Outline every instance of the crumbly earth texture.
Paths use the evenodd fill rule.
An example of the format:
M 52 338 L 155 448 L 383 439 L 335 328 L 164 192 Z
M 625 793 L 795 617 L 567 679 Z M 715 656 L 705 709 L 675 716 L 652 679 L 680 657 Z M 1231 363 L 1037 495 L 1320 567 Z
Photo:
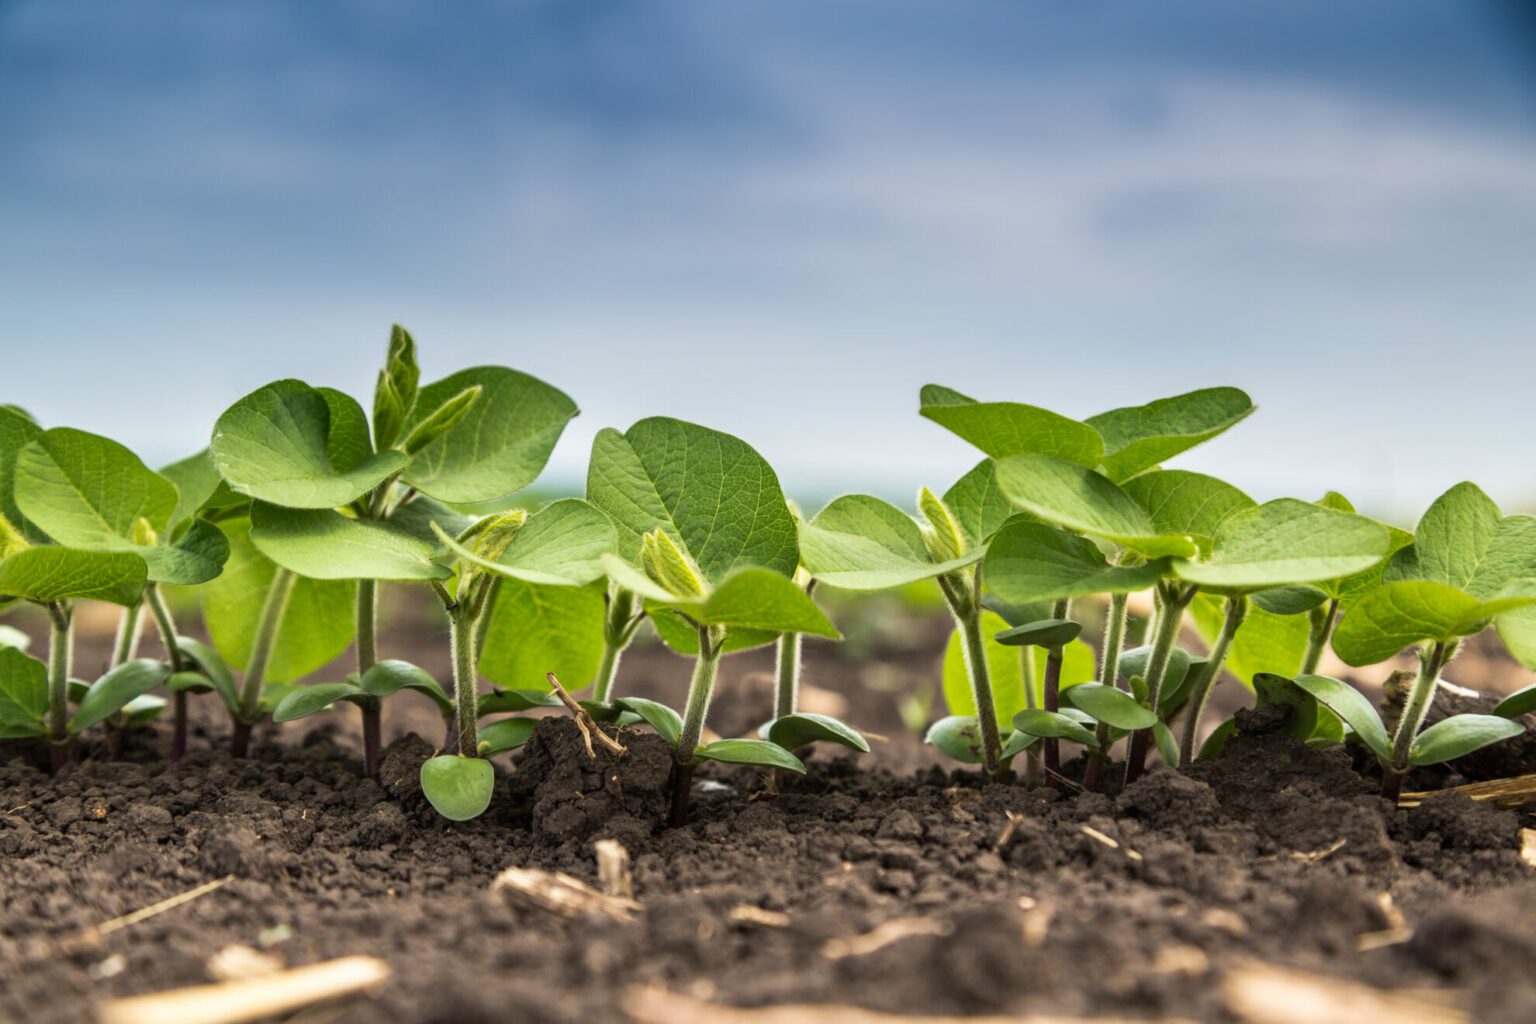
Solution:
M 0 1019 L 37 1024 L 86 1021 L 102 999 L 209 982 L 209 958 L 228 945 L 256 946 L 290 966 L 356 953 L 383 957 L 394 974 L 376 993 L 338 1005 L 331 1020 L 354 1022 L 628 1021 L 625 1000 L 648 985 L 723 1004 L 846 1003 L 889 1012 L 954 1015 L 1024 1012 L 1226 1021 L 1221 982 L 1237 966 L 1258 961 L 1395 988 L 1448 988 L 1477 1021 L 1536 1020 L 1536 872 L 1520 859 L 1520 816 L 1450 796 L 1399 812 L 1374 795 L 1343 751 L 1314 752 L 1273 731 L 1239 735 L 1222 757 L 1183 774 L 1159 768 L 1120 795 L 1061 795 L 934 769 L 901 778 L 846 757 L 814 761 L 808 777 L 767 779 L 759 772 L 705 766 L 688 827 L 658 829 L 666 801 L 667 750 L 644 729 L 623 732 L 628 758 L 591 761 L 572 721 L 547 719 L 481 819 L 453 825 L 435 817 L 415 781 L 432 745 L 412 735 L 390 745 L 378 781 L 362 778 L 353 752 L 322 731 L 295 745 L 268 740 L 245 762 L 205 749 L 171 765 L 135 740 L 121 763 L 86 760 L 53 780 L 11 749 L 0 777 Z M 634 894 L 644 908 L 629 921 L 556 918 L 491 893 L 492 878 L 509 865 L 556 870 L 596 883 L 593 840 L 616 837 L 632 855 Z M 228 884 L 180 907 L 100 936 L 92 926 L 227 875 Z

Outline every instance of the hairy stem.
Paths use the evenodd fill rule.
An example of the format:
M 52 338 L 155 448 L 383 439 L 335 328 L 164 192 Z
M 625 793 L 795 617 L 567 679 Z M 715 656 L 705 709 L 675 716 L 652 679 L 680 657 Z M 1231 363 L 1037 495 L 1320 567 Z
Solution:
M 1235 595 L 1227 598 L 1225 614 L 1221 628 L 1210 650 L 1208 658 L 1191 685 L 1184 732 L 1181 740 L 1180 753 L 1181 764 L 1188 765 L 1194 760 L 1201 723 L 1210 695 L 1218 679 L 1232 640 L 1247 614 L 1249 599 L 1244 595 Z
M 1021 676 L 1023 687 L 1023 695 L 1026 707 L 1032 709 L 1036 707 L 1035 686 L 1035 669 L 1032 647 L 1019 647 Z M 1023 781 L 1027 788 L 1037 788 L 1041 783 L 1042 773 L 1042 760 L 1038 745 L 1034 745 L 1024 753 Z
M 356 644 L 357 670 L 359 678 L 377 663 L 377 580 L 364 579 L 357 582 L 356 605 Z M 363 750 L 363 769 L 365 777 L 373 777 L 376 773 L 380 742 L 382 699 L 374 698 L 357 702 L 361 718 Z
M 1309 615 L 1310 626 L 1308 644 L 1299 674 L 1312 674 L 1316 672 L 1323 652 L 1326 648 L 1338 615 L 1338 599 L 1332 599 L 1326 605 L 1312 609 Z
M 796 713 L 799 693 L 802 644 L 802 635 L 797 633 L 785 633 L 780 635 L 776 650 L 776 689 L 775 718 L 782 718 Z
M 1156 711 L 1158 707 L 1167 666 L 1181 630 L 1184 609 L 1196 591 L 1193 587 L 1181 591 L 1176 584 L 1163 583 L 1157 590 L 1158 610 L 1155 637 L 1147 668 L 1146 684 L 1148 695 L 1147 706 Z M 1151 728 L 1136 731 L 1132 735 L 1126 763 L 1125 784 L 1129 785 L 1143 773 L 1151 739 Z
M 674 752 L 675 762 L 673 799 L 671 819 L 672 828 L 686 825 L 694 758 L 717 678 L 723 635 L 718 629 L 698 626 L 699 649 L 687 697 L 679 740 Z
M 1384 766 L 1383 795 L 1395 800 L 1401 789 L 1402 780 L 1409 770 L 1412 745 L 1431 706 L 1441 672 L 1455 650 L 1454 644 L 1436 643 L 1422 645 L 1419 652 L 1419 669 L 1402 710 L 1392 743 L 1392 759 L 1389 765 Z
M 149 608 L 156 625 L 158 635 L 173 673 L 183 671 L 184 663 L 176 638 L 178 633 L 163 594 L 154 582 L 146 586 L 145 603 Z M 173 737 L 170 759 L 175 762 L 185 755 L 187 745 L 188 723 L 188 693 L 184 690 L 176 690 L 173 696 Z
M 635 599 L 632 593 L 619 587 L 615 587 L 609 592 L 605 625 L 605 642 L 604 651 L 594 683 L 593 697 L 597 702 L 605 704 L 611 700 L 615 678 L 623 652 L 632 638 L 638 619 L 635 613 Z
M 72 749 L 69 732 L 68 683 L 71 674 L 73 653 L 73 618 L 71 606 L 66 601 L 55 601 L 47 605 L 50 621 L 50 650 L 48 668 L 48 713 L 51 747 L 51 766 L 55 773 L 71 761 Z
M 114 646 L 110 667 L 115 668 L 134 658 L 139 644 L 144 604 L 143 600 L 123 610 L 115 637 Z
M 236 720 L 232 740 L 232 754 L 237 757 L 246 757 L 252 727 L 259 716 L 260 701 L 269 662 L 296 579 L 295 573 L 277 566 L 268 589 L 259 618 L 252 651 L 242 683 L 239 705 L 234 716 Z
M 476 650 L 476 618 L 472 609 L 460 605 L 450 611 L 450 635 L 454 689 L 457 752 L 460 756 L 478 756 L 478 680 Z
M 1110 599 L 1101 651 L 1097 681 L 1106 686 L 1118 686 L 1118 664 L 1123 650 L 1127 618 L 1127 594 L 1112 594 Z M 1101 785 L 1103 769 L 1111 739 L 1110 727 L 1102 723 L 1096 727 L 1097 747 L 1090 752 L 1083 782 L 1085 789 L 1096 792 Z
M 954 610 L 957 623 L 962 635 L 962 650 L 976 708 L 982 745 L 983 765 L 989 776 L 999 777 L 1004 770 L 1001 755 L 1001 741 L 982 630 L 979 602 L 968 602 L 969 607 Z
M 1059 645 L 1051 648 L 1047 653 L 1043 683 L 1043 701 L 1044 709 L 1051 712 L 1058 712 L 1060 708 L 1060 679 L 1064 657 L 1064 648 Z M 1055 789 L 1061 788 L 1059 739 L 1050 737 L 1042 739 L 1043 759 L 1047 785 Z M 1070 600 L 1064 599 L 1055 602 L 1052 613 L 1052 619 L 1065 620 L 1070 613 Z

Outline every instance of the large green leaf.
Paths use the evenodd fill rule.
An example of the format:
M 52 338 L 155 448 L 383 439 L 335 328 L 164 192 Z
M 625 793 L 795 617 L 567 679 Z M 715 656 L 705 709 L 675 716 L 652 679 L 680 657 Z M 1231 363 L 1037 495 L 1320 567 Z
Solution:
M 1445 583 L 1409 579 L 1385 584 L 1361 597 L 1339 622 L 1333 637 L 1333 649 L 1348 665 L 1363 666 L 1386 660 L 1408 646 L 1424 641 L 1444 642 L 1479 631 L 1490 620 L 1505 612 L 1536 605 L 1536 581 L 1516 581 L 1507 590 L 1484 601 Z
M 0 647 L 0 738 L 15 738 L 40 735 L 46 731 L 44 723 L 48 705 L 46 665 L 15 647 Z
M 178 493 L 177 504 L 170 518 L 170 522 L 173 533 L 204 509 L 214 498 L 220 487 L 222 480 L 208 452 L 204 449 L 186 458 L 161 468 L 158 473 L 175 486 Z
M 79 704 L 69 724 L 70 732 L 80 732 L 104 720 L 124 708 L 127 704 L 167 680 L 170 675 L 170 667 L 163 662 L 147 659 L 138 659 L 125 662 L 113 668 L 92 684 Z
M 1083 423 L 1038 407 L 1009 402 L 978 402 L 953 390 L 936 385 L 926 385 L 920 393 L 920 413 L 971 443 L 993 458 L 1017 455 L 1044 455 L 1066 460 L 1088 467 L 1097 466 L 1103 454 L 1103 443 L 1097 431 Z
M 42 429 L 28 416 L 13 408 L 0 406 L 0 514 L 31 540 L 42 540 L 44 535 L 23 516 L 16 503 L 14 482 L 17 459 L 22 448 L 41 433 Z
M 1218 529 L 1210 557 L 1205 561 L 1176 560 L 1173 569 L 1182 578 L 1199 584 L 1234 590 L 1247 590 L 1332 579 L 1368 569 L 1385 558 L 1389 542 L 1388 531 L 1376 521 L 1293 499 L 1277 499 L 1228 518 Z
M 1115 409 L 1089 418 L 1086 422 L 1102 436 L 1105 451 L 1103 463 L 1107 475 L 1114 480 L 1125 480 L 1223 432 L 1249 415 L 1255 407 L 1248 395 L 1237 388 L 1222 387 L 1199 390 L 1159 400 L 1140 406 Z
M 179 499 L 175 485 L 146 467 L 128 448 L 101 436 L 68 428 L 56 428 L 41 433 L 20 449 L 15 472 L 16 502 L 23 513 L 62 545 L 85 548 L 133 547 L 136 521 L 143 519 L 156 533 L 166 532 Z
M 1139 591 L 1153 586 L 1166 570 L 1166 561 L 1160 560 L 1135 566 L 1111 566 L 1095 542 L 1046 525 L 1016 518 L 998 531 L 987 551 L 985 577 L 990 590 L 1009 604 L 1023 604 L 1091 595 Z
M 147 578 L 145 561 L 137 555 L 126 552 L 89 551 L 53 546 L 43 546 L 21 550 L 0 562 L 0 597 L 22 598 L 43 603 L 68 599 L 96 599 L 129 607 L 137 603 L 142 595 Z
M 945 492 L 943 502 L 950 510 L 970 547 L 983 547 L 1016 511 L 997 483 L 995 462 L 989 458 L 976 465 Z
M 709 594 L 699 610 L 698 618 L 707 624 L 774 632 L 788 632 L 835 638 L 840 636 L 839 632 L 806 592 L 791 580 L 768 569 L 746 568 L 732 573 Z
M 877 590 L 891 588 L 956 570 L 978 561 L 985 548 L 977 548 L 966 557 L 935 563 L 929 554 L 918 525 L 911 517 L 883 500 L 866 495 L 848 495 L 833 500 L 811 520 L 800 524 L 800 561 L 815 578 L 830 585 L 849 590 Z
M 1414 544 L 1397 552 L 1385 569 L 1383 581 L 1426 580 L 1451 585 L 1481 600 L 1492 597 L 1518 578 L 1536 577 L 1536 516 L 1503 516 L 1493 501 L 1473 483 L 1460 483 L 1439 497 L 1428 509 L 1415 530 Z
M 611 520 L 591 504 L 579 499 L 562 499 L 553 502 L 529 516 L 500 557 L 494 561 L 482 558 L 444 533 L 438 536 L 460 558 L 501 575 L 535 584 L 577 586 L 588 584 L 604 576 L 603 556 L 614 551 L 615 531 Z
M 1319 581 L 1316 586 L 1338 602 L 1341 607 L 1347 607 L 1357 598 L 1380 584 L 1392 559 L 1401 550 L 1414 542 L 1413 534 L 1386 523 L 1382 523 L 1389 536 L 1388 558 L 1374 567 L 1337 580 Z M 1357 511 L 1352 502 L 1338 492 L 1329 491 L 1317 502 L 1320 506 L 1342 512 L 1353 513 Z
M 1444 719 L 1426 729 L 1415 738 L 1410 751 L 1410 763 L 1416 766 L 1432 765 L 1456 759 L 1496 742 L 1521 734 L 1525 730 L 1523 726 L 1504 717 L 1478 714 L 1463 714 Z
M 578 587 L 542 585 L 509 578 L 500 582 L 480 653 L 480 671 L 489 679 L 504 686 L 527 689 L 547 689 L 546 673 L 554 673 L 572 693 L 587 686 L 597 674 L 604 650 L 605 588 L 600 584 Z
M 1290 678 L 1300 670 L 1309 641 L 1310 625 L 1306 615 L 1278 615 L 1251 604 L 1229 647 L 1223 668 L 1250 687 L 1257 674 L 1267 673 Z M 1217 595 L 1201 593 L 1196 595 L 1189 608 L 1195 627 L 1207 644 L 1215 643 L 1225 617 L 1225 600 Z
M 442 553 L 442 545 L 411 534 L 390 522 L 355 518 L 330 509 L 307 509 L 287 508 L 259 501 L 252 505 L 250 539 L 257 549 L 270 560 L 303 576 L 319 580 L 343 580 L 366 579 L 402 581 L 441 580 L 452 576 L 451 570 L 433 560 Z
M 490 762 L 481 758 L 455 755 L 440 755 L 424 762 L 419 773 L 423 793 L 436 811 L 443 817 L 452 821 L 465 821 L 478 817 L 489 805 L 495 789 L 494 769 Z
M 282 682 L 302 677 L 340 655 L 351 642 L 355 632 L 355 583 L 342 580 L 316 580 L 301 576 L 295 581 L 267 670 L 268 680 Z M 201 588 L 205 621 L 215 647 L 231 665 L 242 667 L 248 664 L 263 604 L 277 567 L 251 543 L 249 520 L 236 519 L 220 524 L 230 542 L 231 554 L 222 574 Z
M 642 534 L 662 528 L 691 555 L 709 582 L 720 582 L 734 569 L 757 565 L 791 577 L 799 564 L 795 522 L 771 467 L 754 449 L 733 436 L 669 418 L 651 418 L 636 423 L 624 435 L 612 429 L 601 430 L 593 442 L 586 497 L 618 524 L 618 552 L 629 562 L 638 563 Z
M 1256 502 L 1238 488 L 1211 476 L 1182 470 L 1164 470 L 1144 473 L 1121 484 L 1122 490 L 1148 512 L 1157 531 L 1163 534 L 1192 535 L 1203 551 L 1210 549 L 1221 526 L 1234 516 L 1256 507 Z
M 1027 455 L 1005 458 L 997 462 L 998 485 L 1017 507 L 1058 526 L 1120 544 L 1151 560 L 1166 556 L 1191 557 L 1198 551 L 1193 539 L 1185 534 L 1161 534 L 1149 513 L 1121 488 L 1099 473 L 1061 459 Z
M 469 388 L 480 387 L 480 394 L 450 429 L 415 452 L 401 479 L 426 494 L 445 502 L 465 504 L 492 500 L 510 494 L 531 484 L 543 469 L 564 428 L 579 410 L 569 396 L 532 376 L 506 368 L 489 366 L 466 369 L 421 388 L 399 435 L 407 436 L 448 402 Z
M 1318 675 L 1300 675 L 1294 682 L 1348 724 L 1357 736 L 1384 762 L 1391 760 L 1391 741 L 1376 709 L 1366 697 L 1348 684 L 1329 677 Z
M 365 457 L 351 466 L 336 463 L 337 456 L 348 462 L 357 454 L 356 423 L 350 415 L 338 416 L 335 447 L 332 443 L 332 401 L 320 390 L 296 380 L 281 380 L 263 387 L 236 402 L 216 422 L 209 452 L 222 477 L 238 493 L 289 508 L 323 509 L 341 507 L 362 496 L 405 467 L 408 458 L 399 451 L 387 451 Z M 366 444 L 366 424 L 362 440 Z
M 1513 656 L 1528 668 L 1536 669 L 1536 606 L 1512 611 L 1501 615 L 1497 620 L 1496 625 L 1500 638 Z

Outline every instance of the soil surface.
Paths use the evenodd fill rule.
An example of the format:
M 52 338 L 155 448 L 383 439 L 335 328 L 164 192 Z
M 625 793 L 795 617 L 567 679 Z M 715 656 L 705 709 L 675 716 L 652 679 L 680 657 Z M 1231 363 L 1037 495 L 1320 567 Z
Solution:
M 698 770 L 690 825 L 660 829 L 668 798 L 669 752 L 644 728 L 618 734 L 629 754 L 590 757 L 572 720 L 554 715 L 515 758 L 498 760 L 498 793 L 485 817 L 458 825 L 438 819 L 419 793 L 417 770 L 442 734 L 424 702 L 390 706 L 389 745 L 378 781 L 362 778 L 348 712 L 317 718 L 309 730 L 260 731 L 252 759 L 232 761 L 220 744 L 225 728 L 203 700 L 191 755 L 168 764 L 164 726 L 131 734 L 118 762 L 87 746 L 84 760 L 51 779 L 27 747 L 0 744 L 0 1022 L 85 1022 L 105 999 L 210 982 L 227 946 L 253 947 L 289 967 L 359 953 L 386 959 L 394 975 L 374 992 L 295 1020 L 357 1022 L 606 1022 L 662 1020 L 636 994 L 661 989 L 707 1005 L 698 1020 L 726 1021 L 712 1005 L 849 1004 L 891 1013 L 949 1016 L 1028 1013 L 1189 1020 L 1250 1020 L 1223 983 L 1255 962 L 1444 998 L 1474 1021 L 1536 1020 L 1536 872 L 1521 857 L 1523 815 L 1447 795 L 1401 811 L 1381 800 L 1346 750 L 1313 751 L 1276 732 L 1272 714 L 1248 714 L 1222 757 L 1178 773 L 1159 767 L 1121 794 L 1089 794 L 983 783 L 974 771 L 938 767 L 904 729 L 887 676 L 917 665 L 932 677 L 933 648 L 850 664 L 813 647 L 807 680 L 833 687 L 808 693 L 885 738 L 867 758 L 818 753 L 803 779 L 707 764 Z M 559 916 L 510 900 L 491 883 L 508 866 L 559 871 L 596 885 L 595 839 L 616 838 L 631 855 L 637 911 L 627 920 Z M 768 714 L 765 656 L 731 658 L 711 725 L 722 735 L 744 735 Z M 636 651 L 624 664 L 629 691 L 675 699 L 688 666 L 658 651 Z M 226 877 L 224 885 L 174 909 L 101 934 L 102 923 Z M 1443 772 L 1423 784 L 1461 781 Z

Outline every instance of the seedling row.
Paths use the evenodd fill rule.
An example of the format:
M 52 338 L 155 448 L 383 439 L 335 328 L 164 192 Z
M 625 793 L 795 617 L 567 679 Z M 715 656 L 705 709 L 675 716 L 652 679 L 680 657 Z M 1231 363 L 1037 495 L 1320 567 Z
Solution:
M 942 684 L 949 713 L 926 732 L 929 744 L 999 780 L 1062 787 L 1064 745 L 1087 752 L 1082 787 L 1134 782 L 1154 751 L 1171 767 L 1219 754 L 1235 723 L 1223 722 L 1203 741 L 1209 696 L 1226 675 L 1252 687 L 1257 702 L 1286 705 L 1288 730 L 1310 746 L 1357 744 L 1379 764 L 1383 794 L 1395 798 L 1411 768 L 1449 761 L 1521 733 L 1518 717 L 1536 708 L 1536 686 L 1513 695 L 1489 715 L 1460 714 L 1423 727 L 1444 671 L 1466 640 L 1492 626 L 1517 660 L 1536 668 L 1536 517 L 1506 515 L 1473 483 L 1458 484 L 1432 503 L 1412 533 L 1362 515 L 1340 493 L 1258 502 L 1227 481 L 1166 464 L 1247 419 L 1255 406 L 1238 388 L 1209 388 L 1076 420 L 1033 405 L 976 400 L 934 384 L 921 390 L 919 414 L 977 447 L 981 458 L 945 490 L 919 489 L 916 516 L 869 494 L 842 495 L 808 518 L 786 500 L 772 467 L 740 438 L 659 416 L 595 436 L 584 496 L 517 508 L 578 407 L 564 392 L 514 369 L 477 366 L 422 385 L 412 336 L 396 327 L 368 411 L 351 395 L 289 379 L 257 388 L 218 417 L 205 450 L 155 472 L 119 443 L 78 429 L 41 426 L 17 406 L 0 407 L 0 606 L 39 605 L 51 624 L 46 657 L 33 657 L 21 632 L 0 625 L 0 738 L 45 743 L 56 772 L 73 760 L 78 735 L 99 730 L 112 750 L 125 729 L 169 715 L 174 759 L 187 752 L 189 700 L 220 701 L 229 717 L 231 753 L 246 757 L 253 727 L 353 707 L 361 722 L 363 771 L 376 772 L 385 705 L 404 689 L 426 696 L 443 716 L 442 751 L 421 766 L 422 791 L 443 817 L 462 821 L 483 814 L 495 795 L 491 758 L 528 742 L 540 709 L 562 706 L 556 685 L 579 694 L 582 719 L 613 731 L 653 729 L 675 752 L 673 824 L 686 822 L 693 768 L 703 760 L 804 773 L 803 751 L 818 742 L 868 752 L 866 739 L 848 723 L 798 709 L 802 636 L 839 638 L 816 588 L 868 593 L 934 579 L 955 622 Z M 775 711 L 754 738 L 703 739 L 722 657 L 768 644 L 777 647 Z M 449 620 L 450 680 L 390 656 L 377 614 L 380 584 L 429 589 Z M 625 694 L 622 657 L 644 623 L 694 665 L 682 708 Z M 1353 686 L 1317 672 L 1327 650 L 1358 669 L 1413 652 L 1416 668 L 1402 711 L 1390 726 Z M 94 681 L 73 673 L 74 616 L 84 600 L 121 607 L 111 665 Z M 211 643 L 181 635 L 167 591 L 195 591 Z M 350 646 L 356 662 L 343 680 L 302 682 Z M 1129 647 L 1131 596 L 1151 595 L 1141 646 Z M 1090 602 L 1105 609 L 1095 648 L 1085 644 L 1079 612 Z M 137 656 L 146 616 L 168 652 L 162 660 Z M 1189 624 L 1206 639 L 1202 654 L 1180 646 Z

